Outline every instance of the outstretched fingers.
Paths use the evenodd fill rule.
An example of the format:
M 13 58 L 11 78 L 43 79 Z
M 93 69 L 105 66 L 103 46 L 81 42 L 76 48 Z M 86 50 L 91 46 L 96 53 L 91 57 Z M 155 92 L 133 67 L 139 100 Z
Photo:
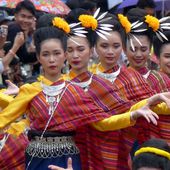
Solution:
M 157 119 L 159 119 L 159 117 L 156 113 L 151 110 L 149 110 L 142 116 L 144 116 L 146 120 L 150 123 L 154 123 L 152 124 L 157 125 Z

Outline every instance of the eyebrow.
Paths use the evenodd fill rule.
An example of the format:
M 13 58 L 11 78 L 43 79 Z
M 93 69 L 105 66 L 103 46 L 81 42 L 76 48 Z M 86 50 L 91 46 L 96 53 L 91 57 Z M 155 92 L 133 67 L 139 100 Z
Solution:
M 77 46 L 79 48 L 80 47 L 84 47 L 86 45 L 77 44 L 76 48 Z M 71 46 L 67 46 L 67 48 L 73 48 Z
M 165 55 L 170 55 L 170 52 L 164 52 L 166 53 L 162 53 Z

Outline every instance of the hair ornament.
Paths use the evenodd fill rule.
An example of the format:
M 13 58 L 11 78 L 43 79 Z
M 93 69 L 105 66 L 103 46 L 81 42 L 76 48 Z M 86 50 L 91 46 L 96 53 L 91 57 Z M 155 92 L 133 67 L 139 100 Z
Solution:
M 127 35 L 127 39 L 128 37 L 131 46 L 134 52 L 135 50 L 132 39 L 133 38 L 142 46 L 141 42 L 139 40 L 136 36 L 131 33 L 136 32 L 142 32 L 147 30 L 145 29 L 139 29 L 139 28 L 143 23 L 144 22 L 137 21 L 133 23 L 130 22 L 127 17 L 122 14 L 118 14 L 118 18 L 120 23 L 125 30 L 125 31 Z
M 102 37 L 102 38 L 107 40 L 106 36 L 104 35 L 111 35 L 107 32 L 112 30 L 113 25 L 109 24 L 104 24 L 103 22 L 108 19 L 112 19 L 109 17 L 105 18 L 105 16 L 106 16 L 108 12 L 102 13 L 104 14 L 99 15 L 100 9 L 99 7 L 94 14 L 94 15 L 83 14 L 79 16 L 79 20 L 82 26 L 86 28 L 92 29 L 94 31 L 101 37 Z
M 153 147 L 144 147 L 142 148 L 141 148 L 135 152 L 135 156 L 139 155 L 143 153 L 152 153 L 160 156 L 165 157 L 170 160 L 170 153 L 164 150 Z
M 81 37 L 85 37 L 85 34 L 88 32 L 86 31 L 85 31 L 83 27 L 79 27 L 77 26 L 81 24 L 79 23 L 73 23 L 69 25 L 63 18 L 59 17 L 54 17 L 54 19 L 52 21 L 53 26 L 58 28 L 65 32 L 65 33 L 69 35 L 71 34 L 76 35 Z
M 145 18 L 145 24 L 146 22 L 151 29 L 152 27 L 153 33 L 154 31 L 159 40 L 163 42 L 164 40 L 168 41 L 168 38 L 164 35 L 163 31 L 166 30 L 170 30 L 170 22 L 164 23 L 165 22 L 169 19 L 170 19 L 170 17 L 164 17 L 160 19 L 160 20 L 155 17 L 150 15 L 146 15 Z

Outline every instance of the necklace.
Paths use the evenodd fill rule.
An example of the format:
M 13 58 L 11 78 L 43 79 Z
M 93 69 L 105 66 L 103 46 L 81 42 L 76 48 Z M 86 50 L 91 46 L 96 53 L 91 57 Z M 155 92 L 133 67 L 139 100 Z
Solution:
M 92 80 L 93 74 L 92 74 L 89 80 L 88 80 L 84 82 L 75 82 L 71 81 L 71 83 L 80 87 L 84 89 L 85 92 L 87 92 L 89 88 L 90 83 L 91 85 Z
M 146 80 L 150 74 L 151 70 L 149 70 L 146 74 L 142 75 Z
M 97 66 L 96 74 L 103 78 L 108 80 L 112 83 L 114 83 L 114 82 L 119 74 L 120 72 L 121 67 L 119 67 L 119 68 L 116 72 L 110 73 L 103 73 L 100 71 L 99 70 Z
M 53 109 L 52 107 L 51 112 L 49 107 L 49 114 L 50 116 L 48 120 L 42 133 L 40 137 L 41 141 L 42 140 L 44 135 L 47 130 L 48 127 L 50 123 L 52 118 L 53 118 L 54 113 L 58 106 L 60 101 L 64 94 L 70 84 L 69 82 L 65 87 L 65 84 L 61 93 L 61 95 L 58 102 L 54 105 L 53 104 Z M 34 154 L 31 156 L 30 162 L 29 160 L 27 167 L 26 168 L 26 170 L 28 170 L 29 167 L 36 153 L 32 153 Z M 52 87 L 51 85 L 50 87 Z M 56 87 L 58 87 L 57 85 Z
M 51 86 L 46 85 L 41 82 L 41 86 L 43 90 L 43 92 L 45 95 L 46 101 L 49 105 L 49 115 L 51 115 L 54 111 L 54 109 L 57 102 L 58 104 L 61 98 L 60 94 L 61 94 L 66 84 L 65 81 L 63 83 L 59 85 Z

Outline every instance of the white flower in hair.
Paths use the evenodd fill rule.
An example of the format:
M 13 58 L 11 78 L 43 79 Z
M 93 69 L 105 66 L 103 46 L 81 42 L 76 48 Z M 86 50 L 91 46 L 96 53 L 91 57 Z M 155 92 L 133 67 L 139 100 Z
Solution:
M 109 17 L 105 18 L 105 16 L 106 16 L 108 12 L 102 13 L 104 14 L 99 15 L 100 9 L 99 7 L 94 14 L 95 15 L 91 16 L 93 15 L 83 14 L 79 16 L 79 20 L 83 27 L 92 29 L 94 31 L 101 37 L 102 37 L 102 38 L 107 40 L 106 36 L 104 35 L 111 35 L 107 32 L 112 30 L 113 25 L 109 24 L 104 24 L 103 22 L 108 19 L 112 19 Z
M 157 18 L 150 15 L 146 15 L 148 16 L 145 16 L 145 24 L 146 22 L 151 29 L 152 27 L 153 33 L 154 31 L 156 35 L 159 39 L 159 40 L 163 42 L 165 40 L 169 41 L 168 40 L 168 38 L 164 35 L 163 31 L 166 30 L 170 30 L 170 22 L 166 22 L 169 18 L 170 20 L 170 17 L 164 17 L 159 20 Z
M 85 36 L 84 34 L 88 32 L 84 30 L 84 28 L 80 26 L 81 27 L 76 27 L 81 24 L 79 23 L 73 23 L 69 25 L 64 19 L 59 17 L 55 17 L 52 21 L 53 26 L 54 26 L 62 30 L 67 34 L 69 35 L 71 34 L 83 37 L 85 37 Z
M 118 18 L 120 23 L 125 30 L 126 34 L 127 34 L 127 38 L 129 39 L 131 47 L 132 47 L 133 51 L 135 50 L 134 47 L 132 39 L 133 38 L 142 46 L 141 42 L 139 40 L 136 36 L 131 33 L 136 32 L 142 32 L 147 30 L 145 29 L 139 29 L 139 28 L 143 23 L 144 22 L 137 21 L 133 23 L 130 22 L 127 17 L 122 14 L 118 14 Z

